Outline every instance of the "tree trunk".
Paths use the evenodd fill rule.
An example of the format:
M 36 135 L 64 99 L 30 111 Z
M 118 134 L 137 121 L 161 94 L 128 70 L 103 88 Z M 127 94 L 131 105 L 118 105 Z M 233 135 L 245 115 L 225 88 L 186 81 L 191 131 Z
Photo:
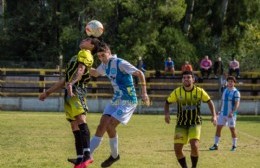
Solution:
M 190 27 L 190 26 L 192 19 L 194 6 L 195 0 L 186 0 L 187 5 L 184 24 L 183 30 L 186 35 L 188 35 Z
M 214 41 L 213 41 L 215 49 L 216 49 L 216 54 L 218 54 L 220 50 L 221 38 L 223 26 L 226 13 L 228 4 L 228 0 L 220 0 L 215 2 L 213 9 L 213 21 L 212 33 L 214 37 Z

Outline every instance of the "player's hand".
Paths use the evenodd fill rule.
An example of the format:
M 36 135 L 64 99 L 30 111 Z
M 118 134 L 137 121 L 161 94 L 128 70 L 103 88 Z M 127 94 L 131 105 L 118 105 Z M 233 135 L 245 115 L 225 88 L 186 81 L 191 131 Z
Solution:
M 38 98 L 40 99 L 38 100 L 44 101 L 48 95 L 46 92 L 44 92 L 40 94 Z
M 212 115 L 211 121 L 215 127 L 217 124 L 217 116 L 215 114 L 213 117 Z
M 165 114 L 165 121 L 168 125 L 170 122 L 170 115 L 169 114 Z
M 233 112 L 231 112 L 228 114 L 228 118 L 232 118 L 233 116 Z
M 68 83 L 66 86 L 67 92 L 70 97 L 71 97 L 75 96 L 73 92 L 73 88 L 71 83 Z
M 144 104 L 145 105 L 149 107 L 150 105 L 150 100 L 148 95 L 146 94 L 148 93 L 146 93 L 142 95 L 142 101 Z

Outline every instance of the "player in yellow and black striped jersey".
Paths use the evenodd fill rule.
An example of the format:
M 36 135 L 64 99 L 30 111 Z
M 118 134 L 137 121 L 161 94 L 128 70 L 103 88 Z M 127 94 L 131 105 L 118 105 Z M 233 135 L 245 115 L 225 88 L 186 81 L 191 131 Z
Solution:
M 80 50 L 77 55 L 72 57 L 68 63 L 66 69 L 66 78 L 59 81 L 51 87 L 44 93 L 40 94 L 39 99 L 43 101 L 52 93 L 58 90 L 63 88 L 65 85 L 64 108 L 67 120 L 70 122 L 73 134 L 74 134 L 76 151 L 77 155 L 77 159 L 67 159 L 75 164 L 74 168 L 84 167 L 88 167 L 86 166 L 93 162 L 93 161 L 90 155 L 90 134 L 88 126 L 86 122 L 86 113 L 88 110 L 86 99 L 87 89 L 87 84 L 90 80 L 89 70 L 90 70 L 94 61 L 93 56 L 96 52 L 100 42 L 97 38 L 88 38 L 81 41 L 80 46 Z
M 165 122 L 169 124 L 170 120 L 169 105 L 172 103 L 177 103 L 177 118 L 175 130 L 174 143 L 174 148 L 175 154 L 180 164 L 183 168 L 187 168 L 186 159 L 183 152 L 183 146 L 189 142 L 191 147 L 191 155 L 192 167 L 196 167 L 198 161 L 199 153 L 199 144 L 201 128 L 202 121 L 200 107 L 201 109 L 201 102 L 207 103 L 211 112 L 212 116 L 212 121 L 215 126 L 216 122 L 216 117 L 215 108 L 213 102 L 205 91 L 205 90 L 201 88 L 194 85 L 195 80 L 194 75 L 191 71 L 185 71 L 182 75 L 182 81 L 183 85 L 173 90 L 167 99 L 165 103 L 164 109 L 165 115 Z

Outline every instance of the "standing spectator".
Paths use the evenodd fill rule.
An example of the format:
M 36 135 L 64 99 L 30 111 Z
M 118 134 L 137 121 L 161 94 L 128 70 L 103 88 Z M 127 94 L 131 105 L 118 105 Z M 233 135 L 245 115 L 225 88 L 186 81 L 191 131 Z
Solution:
M 145 65 L 143 60 L 141 56 L 138 58 L 137 66 L 136 67 L 144 73 L 146 70 L 145 69 Z
M 209 58 L 207 54 L 204 58 L 204 59 L 201 60 L 200 65 L 200 69 L 202 77 L 203 78 L 205 77 L 205 73 L 207 74 L 207 78 L 209 78 L 212 70 L 212 62 Z
M 240 67 L 239 62 L 234 58 L 236 57 L 232 56 L 232 59 L 229 63 L 229 75 L 233 75 L 232 74 L 234 71 L 236 73 L 236 77 L 239 78 L 240 78 Z
M 220 79 L 221 87 L 221 93 L 223 93 L 223 92 L 227 86 L 227 80 L 228 74 L 227 73 L 223 73 L 223 74 Z
M 188 62 L 190 61 L 185 61 L 185 62 L 182 66 L 181 68 L 182 72 L 187 71 L 193 71 L 192 65 Z
M 128 123 L 137 106 L 137 97 L 135 88 L 133 82 L 132 76 L 138 76 L 141 87 L 141 97 L 145 105 L 149 105 L 150 102 L 147 94 L 145 77 L 142 71 L 138 69 L 125 60 L 111 56 L 111 52 L 109 47 L 103 42 L 98 49 L 97 55 L 101 63 L 97 69 L 92 68 L 90 72 L 92 76 L 107 76 L 111 82 L 114 89 L 114 94 L 112 99 L 107 105 L 104 110 L 95 134 L 91 140 L 90 147 L 91 155 L 100 144 L 103 138 L 103 135 L 107 132 L 109 138 L 109 142 L 111 151 L 110 155 L 101 165 L 101 167 L 109 167 L 115 162 L 119 160 L 120 158 L 118 150 L 118 135 L 116 130 L 117 126 L 121 123 L 125 125 Z
M 222 75 L 223 75 L 223 69 L 224 71 L 223 67 L 223 63 L 221 57 L 218 57 L 216 61 L 215 60 L 213 68 L 214 72 L 215 78 L 217 78 Z
M 145 73 L 146 69 L 145 71 L 145 67 L 144 60 L 143 62 L 141 55 L 138 59 L 136 67 L 144 73 Z M 134 76 L 135 84 L 138 85 L 138 77 L 136 76 Z
M 165 62 L 165 73 L 166 75 L 168 71 L 169 72 L 173 75 L 171 76 L 174 76 L 174 71 L 175 71 L 174 67 L 174 63 L 171 58 L 172 57 L 168 57 L 166 61 Z
M 97 50 L 97 45 L 99 45 L 99 40 L 95 38 L 87 38 L 80 43 L 80 47 L 81 49 L 78 54 L 72 57 L 68 63 L 65 71 L 66 75 L 65 79 L 60 80 L 47 90 L 39 95 L 39 100 L 43 101 L 52 93 L 65 87 L 64 105 L 64 109 L 66 113 L 66 118 L 70 123 L 73 135 L 74 134 L 77 159 L 68 159 L 68 161 L 74 163 L 74 168 L 78 168 L 85 167 L 92 163 L 93 161 L 90 155 L 90 132 L 88 126 L 86 122 L 86 114 L 88 111 L 86 96 L 87 92 L 87 84 L 90 80 L 90 70 L 93 64 L 94 60 L 92 54 L 95 54 Z
M 164 106 L 165 122 L 169 124 L 170 122 L 169 104 L 176 102 L 178 107 L 177 115 L 177 119 L 176 123 L 174 141 L 174 150 L 178 161 L 183 168 L 187 168 L 186 158 L 183 152 L 183 148 L 185 144 L 190 143 L 191 151 L 190 155 L 192 164 L 192 168 L 196 168 L 198 160 L 199 154 L 199 144 L 201 129 L 202 120 L 200 111 L 201 101 L 207 103 L 212 115 L 212 121 L 215 126 L 217 116 L 216 118 L 215 108 L 213 102 L 210 98 L 208 94 L 201 88 L 194 85 L 195 80 L 194 75 L 191 71 L 185 71 L 182 75 L 182 81 L 183 85 L 173 90 L 167 99 Z
M 237 136 L 235 128 L 236 122 L 236 117 L 237 113 L 240 103 L 240 93 L 235 86 L 236 78 L 230 75 L 227 79 L 227 87 L 224 91 L 222 95 L 221 109 L 219 110 L 219 114 L 218 118 L 216 131 L 214 141 L 214 145 L 208 149 L 211 150 L 218 150 L 218 146 L 220 139 L 221 135 L 221 131 L 223 127 L 223 126 L 228 125 L 229 128 L 231 132 L 232 140 L 232 146 L 231 151 L 235 151 L 237 147 Z

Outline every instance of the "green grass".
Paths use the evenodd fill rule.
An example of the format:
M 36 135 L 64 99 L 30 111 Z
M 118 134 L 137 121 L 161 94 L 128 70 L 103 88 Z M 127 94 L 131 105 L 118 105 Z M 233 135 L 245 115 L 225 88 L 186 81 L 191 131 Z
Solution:
M 69 124 L 65 119 L 64 113 L 37 112 L 0 112 L 0 162 L 1 168 L 29 168 L 33 167 L 42 168 L 69 168 L 74 167 L 66 161 L 67 158 L 75 156 L 73 136 L 70 130 Z M 127 126 L 120 125 L 118 128 L 119 140 L 119 148 L 121 160 L 112 166 L 114 168 L 165 168 L 180 167 L 176 160 L 173 149 L 173 132 L 176 116 L 172 115 L 172 122 L 170 125 L 164 124 L 164 115 L 134 115 Z M 218 151 L 209 151 L 208 148 L 213 144 L 213 140 L 215 129 L 211 123 L 208 116 L 204 116 L 200 146 L 200 156 L 198 164 L 198 168 L 257 168 L 260 164 L 260 116 L 239 116 L 237 124 L 238 136 L 238 148 L 236 152 L 230 152 L 231 144 L 230 131 L 226 128 L 223 129 L 221 143 Z M 107 134 L 101 145 L 94 154 L 95 162 L 88 168 L 96 168 L 100 167 L 101 162 L 109 156 L 109 148 Z M 89 113 L 87 117 L 92 134 L 94 134 L 96 128 L 101 114 L 93 114 Z M 187 157 L 188 164 L 190 168 L 190 149 L 188 144 L 184 150 Z

